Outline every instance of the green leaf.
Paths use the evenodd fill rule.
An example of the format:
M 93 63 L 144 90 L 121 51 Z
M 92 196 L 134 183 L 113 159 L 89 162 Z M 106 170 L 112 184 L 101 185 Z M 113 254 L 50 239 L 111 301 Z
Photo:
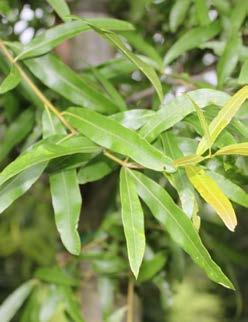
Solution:
M 25 170 L 3 185 L 0 189 L 0 213 L 1 213 L 6 209 L 17 199 L 30 189 L 31 186 L 38 180 L 45 168 L 47 164 L 46 162 L 45 162 L 29 168 Z
M 196 264 L 200 266 L 206 273 L 210 279 L 226 287 L 233 289 L 233 285 L 229 279 L 224 274 L 219 267 L 211 258 L 208 252 L 202 243 L 200 238 L 191 221 L 174 202 L 167 192 L 162 187 L 152 180 L 139 172 L 128 170 L 133 177 L 136 183 L 138 193 L 149 208 L 157 220 L 163 225 L 170 235 L 173 240 L 178 244 L 189 254 Z
M 248 84 L 248 58 L 243 64 L 241 68 L 240 75 L 239 73 L 238 83 L 242 85 Z
M 158 95 L 161 102 L 163 101 L 163 92 L 161 83 L 156 73 L 153 68 L 149 65 L 147 64 L 136 55 L 131 52 L 123 43 L 119 37 L 119 36 L 111 32 L 108 32 L 102 29 L 94 28 L 94 25 L 93 27 L 94 29 L 105 38 L 111 42 L 118 49 L 135 65 L 143 72 L 150 81 L 154 87 Z
M 55 136 L 50 138 L 43 140 L 33 146 L 31 150 L 29 150 L 21 155 L 15 160 L 8 165 L 0 174 L 0 185 L 1 185 L 19 173 L 35 165 L 60 157 L 67 155 L 70 155 L 78 153 L 97 153 L 101 150 L 97 146 L 87 139 L 80 136 L 69 138 L 66 141 L 64 136 Z M 59 143 L 60 140 L 64 140 L 63 142 Z
M 78 35 L 82 32 L 87 31 L 91 29 L 91 25 L 100 28 L 116 31 L 125 30 L 131 30 L 134 28 L 130 23 L 116 19 L 110 18 L 93 18 L 91 19 L 82 19 L 75 21 L 69 21 L 65 23 L 59 25 L 45 31 L 41 34 L 37 36 L 28 44 L 23 47 L 21 52 L 18 55 L 16 59 L 24 59 L 42 55 L 50 51 L 62 43 L 66 40 L 70 39 Z
M 168 51 L 164 59 L 164 65 L 168 65 L 169 64 L 178 57 L 189 50 L 196 48 L 201 44 L 205 43 L 205 42 L 214 37 L 221 31 L 220 24 L 218 21 L 212 23 L 207 26 L 194 28 L 188 31 L 180 38 L 176 42 Z
M 166 262 L 167 258 L 165 253 L 164 252 L 160 252 L 160 253 L 155 254 L 152 259 L 148 260 L 144 260 L 141 266 L 141 267 L 138 279 L 139 282 L 143 283 L 143 282 L 151 280 L 164 266 Z
M 3 94 L 13 89 L 20 83 L 21 79 L 21 78 L 20 74 L 18 70 L 15 66 L 16 65 L 12 65 L 10 71 L 10 72 L 6 78 L 3 81 L 0 85 L 0 94 Z
M 135 132 L 122 126 L 121 124 L 102 115 L 92 111 L 84 109 L 71 107 L 64 114 L 69 123 L 81 133 L 82 133 L 96 143 L 115 152 L 128 156 L 138 163 L 148 168 L 158 171 L 174 171 L 173 167 L 171 167 L 171 159 L 167 157 L 144 140 Z
M 212 121 L 209 126 L 209 131 L 211 139 L 211 142 L 214 143 L 214 142 L 223 129 L 228 125 L 234 116 L 238 111 L 248 96 L 248 86 L 244 86 L 244 87 L 234 94 L 225 104 L 218 114 Z M 197 150 L 197 154 L 202 154 L 210 147 L 207 139 L 205 135 L 201 140 L 198 146 Z
M 65 0 L 47 0 L 47 1 L 52 7 L 58 15 L 63 21 L 67 21 L 66 16 L 69 16 L 70 14 L 70 10 Z
M 244 142 L 242 143 L 234 144 L 227 146 L 225 146 L 216 152 L 215 155 L 239 155 L 248 156 L 248 142 Z
M 176 32 L 178 28 L 183 22 L 186 16 L 188 10 L 191 3 L 191 0 L 176 0 L 174 3 L 172 8 L 170 12 L 169 19 L 169 23 L 170 29 L 172 32 Z
M 177 167 L 184 167 L 190 165 L 191 165 L 199 163 L 204 160 L 204 156 L 203 158 L 202 156 L 193 154 L 194 155 L 190 155 L 184 156 L 180 158 L 173 161 L 173 164 Z
M 206 202 L 213 207 L 216 212 L 223 221 L 229 230 L 234 231 L 237 224 L 237 219 L 232 205 L 229 200 L 215 182 L 212 178 L 208 176 L 202 168 L 194 166 L 187 166 L 186 171 L 187 175 L 192 184 Z
M 183 95 L 179 96 L 174 99 L 166 106 L 157 111 L 147 122 L 144 126 L 140 131 L 140 135 L 144 138 L 150 142 L 160 135 L 159 134 L 168 129 L 174 125 L 179 122 L 188 115 L 195 111 L 195 108 L 192 102 L 187 96 L 190 96 L 193 100 L 199 107 L 203 108 L 211 104 L 219 106 L 223 106 L 226 101 L 228 100 L 229 96 L 223 92 L 210 89 L 199 89 L 194 91 L 188 92 L 187 95 Z
M 244 207 L 248 208 L 248 193 L 245 191 L 240 187 L 224 176 L 223 175 L 213 171 L 207 171 L 207 175 L 208 175 L 213 179 L 228 198 L 234 202 Z
M 41 267 L 43 268 L 38 268 L 35 273 L 35 277 L 45 282 L 56 284 L 67 286 L 78 286 L 79 282 L 78 280 L 74 278 L 66 272 L 63 270 L 57 267 L 47 268 L 49 267 Z
M 126 240 L 127 246 L 128 256 L 131 269 L 136 278 L 137 279 L 144 254 L 145 248 L 144 216 L 143 212 L 136 190 L 135 184 L 132 177 L 130 177 L 128 170 L 122 167 L 120 174 L 120 192 L 122 212 L 122 221 Z
M 209 24 L 210 22 L 209 16 L 208 13 L 209 9 L 208 6 L 208 2 L 205 0 L 195 0 L 196 11 L 196 15 L 198 20 L 198 24 L 201 26 L 205 26 Z
M 134 109 L 122 112 L 111 115 L 110 118 L 116 121 L 126 127 L 130 129 L 137 130 L 141 127 L 155 114 L 154 111 L 145 109 Z
M 30 280 L 19 287 L 11 294 L 7 297 L 1 305 L 0 308 L 0 321 L 3 322 L 8 322 L 12 320 L 12 319 L 23 304 L 24 302 L 27 298 L 36 284 L 37 282 L 34 280 Z
M 25 62 L 26 65 L 33 74 L 37 77 L 47 86 L 73 103 L 81 106 L 96 110 L 103 113 L 109 113 L 115 112 L 119 110 L 118 106 L 114 103 L 108 98 L 94 88 L 90 86 L 87 82 L 55 56 L 53 55 L 46 55 L 39 58 L 31 59 Z
M 217 67 L 218 83 L 219 87 L 223 86 L 227 78 L 231 75 L 235 68 L 238 62 L 240 53 L 241 44 L 242 44 L 241 40 L 240 35 L 235 33 L 229 38 L 227 42 L 223 53 L 218 62 Z
M 79 255 L 81 250 L 81 244 L 79 235 L 77 231 L 81 208 L 82 201 L 79 187 L 77 179 L 76 170 L 72 169 L 73 170 L 61 171 L 49 176 L 50 186 L 52 198 L 52 202 L 55 214 L 55 218 L 56 226 L 60 234 L 61 239 L 65 247 L 70 253 L 75 255 Z
M 31 130 L 33 128 L 34 120 L 34 113 L 31 109 L 27 109 L 19 115 L 15 121 L 13 121 L 7 129 L 4 136 L 3 141 L 0 145 L 1 154 L 0 157 L 0 162 L 5 159 L 5 158 L 14 147 L 24 139 Z
M 63 287 L 62 292 L 65 298 L 66 305 L 65 309 L 69 316 L 76 322 L 85 322 L 84 318 L 83 320 L 80 304 L 79 301 L 78 301 L 76 296 L 73 294 L 72 290 L 68 287 Z
M 248 13 L 248 3 L 245 1 L 241 0 L 237 0 L 235 4 L 235 6 L 232 10 L 230 20 L 232 31 L 234 33 L 235 33 L 239 30 L 243 23 Z

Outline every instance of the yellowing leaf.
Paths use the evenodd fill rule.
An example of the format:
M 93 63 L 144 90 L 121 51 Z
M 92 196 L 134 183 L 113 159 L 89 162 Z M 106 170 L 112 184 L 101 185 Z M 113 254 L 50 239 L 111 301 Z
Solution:
M 212 145 L 220 133 L 229 123 L 237 112 L 248 96 L 248 86 L 245 86 L 241 89 L 230 98 L 210 124 L 209 126 L 209 130 L 211 141 Z M 209 147 L 210 149 L 209 142 L 206 135 L 204 135 L 198 146 L 197 150 L 197 154 L 202 155 Z
M 204 161 L 204 157 L 197 155 L 187 155 L 189 156 L 185 156 L 173 161 L 173 165 L 176 167 L 183 167 L 194 164 L 201 162 L 203 159 Z
M 239 155 L 248 156 L 248 142 L 243 142 L 245 143 L 234 144 L 226 146 L 217 151 L 215 155 Z
M 234 231 L 237 224 L 237 221 L 235 213 L 231 203 L 229 200 L 211 177 L 208 176 L 202 168 L 194 166 L 186 167 L 186 172 L 188 177 L 192 184 L 206 202 L 213 207 L 219 216 L 223 221 L 230 231 Z

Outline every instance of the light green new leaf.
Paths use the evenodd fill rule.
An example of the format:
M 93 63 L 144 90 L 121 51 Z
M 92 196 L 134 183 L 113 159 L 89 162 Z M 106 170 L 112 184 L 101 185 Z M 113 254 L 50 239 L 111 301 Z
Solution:
M 96 110 L 100 112 L 109 114 L 115 112 L 119 110 L 118 106 L 110 99 L 105 96 L 100 92 L 88 84 L 86 80 L 85 80 L 55 56 L 50 54 L 38 58 L 30 59 L 24 62 L 26 65 L 33 74 L 42 82 L 53 90 L 61 95 L 66 98 L 73 103 L 81 106 Z
M 196 264 L 200 266 L 206 273 L 210 279 L 226 287 L 233 289 L 233 285 L 229 279 L 224 274 L 216 263 L 212 259 L 202 243 L 200 238 L 191 221 L 174 202 L 168 193 L 158 184 L 144 175 L 136 171 L 128 170 L 130 174 L 135 180 L 138 193 L 143 200 L 150 209 L 155 218 L 161 223 L 168 232 L 173 240 L 177 243 L 189 254 Z
M 145 240 L 144 221 L 144 217 L 142 208 L 136 191 L 136 187 L 134 182 L 127 169 L 122 168 L 120 174 L 120 192 L 122 212 L 122 221 L 126 240 L 127 246 L 128 256 L 131 269 L 137 280 L 145 249 Z
M 186 171 L 187 175 L 192 184 L 206 202 L 211 205 L 228 228 L 229 230 L 234 231 L 237 224 L 236 216 L 232 205 L 229 200 L 215 182 L 212 178 L 208 176 L 202 168 L 194 166 L 187 166 Z
M 230 122 L 248 96 L 248 86 L 244 86 L 244 87 L 234 94 L 225 104 L 218 114 L 212 121 L 209 126 L 209 131 L 212 144 L 213 143 L 221 132 Z M 197 154 L 202 154 L 210 147 L 207 139 L 205 135 L 200 142 L 197 149 Z
M 112 119 L 92 111 L 73 107 L 64 112 L 65 117 L 72 126 L 96 143 L 106 148 L 129 157 L 138 163 L 148 168 L 158 171 L 166 171 L 170 172 L 174 170 L 171 164 L 171 159 L 166 156 L 147 142 L 148 141 L 142 139 L 136 132 L 126 128 Z
M 176 0 L 170 12 L 169 19 L 169 23 L 170 29 L 172 32 L 176 32 L 178 28 L 183 22 L 185 18 L 189 7 L 191 2 L 191 0 Z
M 66 21 L 67 19 L 66 17 L 70 15 L 70 10 L 65 0 L 47 0 L 48 3 L 52 6 L 55 11 L 63 21 Z
M 193 0 L 195 1 L 196 11 L 196 15 L 198 20 L 198 24 L 201 26 L 205 26 L 209 24 L 210 22 L 209 16 L 208 13 L 209 9 L 208 6 L 208 2 L 205 0 Z
M 0 213 L 1 213 L 6 209 L 17 199 L 30 189 L 31 186 L 38 180 L 45 168 L 47 164 L 46 162 L 45 162 L 32 167 L 22 172 L 9 181 L 4 184 L 0 189 Z
M 18 70 L 15 66 L 16 65 L 12 65 L 10 71 L 10 72 L 6 78 L 3 81 L 0 85 L 0 94 L 3 94 L 13 89 L 21 82 L 21 78 L 20 74 Z
M 55 214 L 55 218 L 56 226 L 59 232 L 62 241 L 64 246 L 70 253 L 75 255 L 79 255 L 81 250 L 81 244 L 79 235 L 77 230 L 78 224 L 81 208 L 82 200 L 80 192 L 79 185 L 77 180 L 76 169 L 70 170 L 63 170 L 57 173 L 50 175 L 49 178 L 52 198 L 52 202 Z
M 184 156 L 180 158 L 173 161 L 174 166 L 177 167 L 184 167 L 190 165 L 191 165 L 199 163 L 204 160 L 204 156 L 203 158 L 202 156 L 193 154 L 194 155 L 190 155 Z
M 123 43 L 119 37 L 119 36 L 111 32 L 108 32 L 102 29 L 92 27 L 105 38 L 111 42 L 118 49 L 135 65 L 143 72 L 153 85 L 158 95 L 161 102 L 163 101 L 163 92 L 161 83 L 156 73 L 153 68 L 142 60 L 136 55 L 129 50 Z
M 229 96 L 223 92 L 210 89 L 199 89 L 187 93 L 187 95 L 183 95 L 179 96 L 174 99 L 167 105 L 156 112 L 146 123 L 140 130 L 140 135 L 150 142 L 160 135 L 159 134 L 168 129 L 183 119 L 188 115 L 195 111 L 194 105 L 188 96 L 201 108 L 205 107 L 212 104 L 219 106 L 223 106 L 226 102 L 228 100 Z
M 238 62 L 240 53 L 240 49 L 242 44 L 241 39 L 239 34 L 233 34 L 227 42 L 224 51 L 219 60 L 217 65 L 217 69 L 218 83 L 219 87 L 223 86 L 227 78 L 231 75 L 235 68 Z
M 231 181 L 221 174 L 218 173 L 213 171 L 207 171 L 207 175 L 209 175 L 213 179 L 228 198 L 234 202 L 244 207 L 248 208 L 248 193 L 236 184 Z
M 164 59 L 164 65 L 168 65 L 169 64 L 178 57 L 189 50 L 196 48 L 201 44 L 205 43 L 205 42 L 214 37 L 221 31 L 220 24 L 218 21 L 212 23 L 207 26 L 194 28 L 188 31 L 180 38 L 176 42 L 168 51 Z
M 243 142 L 245 143 L 241 143 L 229 145 L 222 148 L 215 153 L 215 155 L 239 155 L 248 156 L 248 142 Z
M 243 85 L 248 84 L 248 58 L 243 64 L 241 68 L 241 69 L 238 80 L 239 84 Z
M 80 136 L 69 138 L 64 141 L 65 136 L 53 136 L 53 137 L 43 140 L 34 145 L 31 149 L 21 155 L 7 166 L 0 174 L 0 185 L 26 169 L 38 164 L 57 158 L 64 156 L 69 155 L 80 153 L 99 153 L 101 149 L 94 144 L 86 138 Z M 63 142 L 60 143 L 58 142 L 64 140 Z
M 131 30 L 134 28 L 130 23 L 116 19 L 110 18 L 94 18 L 90 19 L 82 19 L 75 21 L 69 21 L 65 23 L 59 25 L 45 31 L 41 34 L 37 36 L 28 44 L 23 47 L 21 52 L 18 55 L 16 59 L 24 59 L 42 55 L 50 51 L 66 40 L 70 39 L 76 36 L 82 32 L 87 31 L 91 29 L 91 25 L 109 30 L 117 31 L 124 30 Z
M 12 319 L 23 304 L 26 299 L 29 295 L 36 284 L 37 282 L 34 280 L 30 280 L 19 287 L 11 294 L 7 297 L 1 305 L 0 308 L 0 321 L 3 322 L 8 322 L 12 320 Z

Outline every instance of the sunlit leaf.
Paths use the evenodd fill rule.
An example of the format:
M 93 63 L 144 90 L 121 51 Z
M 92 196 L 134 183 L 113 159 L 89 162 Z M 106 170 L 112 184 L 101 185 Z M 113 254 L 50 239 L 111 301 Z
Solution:
M 179 167 L 184 167 L 190 165 L 196 164 L 204 160 L 204 157 L 203 157 L 199 155 L 187 155 L 189 156 L 184 156 L 180 158 L 173 161 L 174 166 Z
M 67 20 L 66 17 L 70 15 L 70 10 L 65 0 L 47 0 L 50 5 L 52 6 L 55 11 L 59 16 L 62 20 L 66 21 Z
M 227 146 L 224 147 L 219 150 L 214 154 L 217 155 L 239 155 L 248 156 L 248 142 L 243 142 L 245 143 L 240 143 Z

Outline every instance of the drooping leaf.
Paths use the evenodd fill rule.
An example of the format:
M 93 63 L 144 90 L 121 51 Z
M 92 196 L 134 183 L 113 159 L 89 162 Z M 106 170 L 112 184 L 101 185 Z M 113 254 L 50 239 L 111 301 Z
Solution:
M 56 136 L 41 141 L 33 146 L 31 150 L 29 150 L 21 155 L 15 160 L 8 165 L 0 174 L 0 185 L 26 169 L 38 164 L 60 157 L 67 155 L 70 155 L 78 153 L 99 153 L 100 148 L 86 138 L 80 136 L 69 138 L 60 143 L 58 142 L 65 138 L 64 136 Z
M 18 70 L 15 66 L 16 65 L 12 65 L 10 71 L 10 72 L 6 78 L 3 81 L 0 85 L 0 94 L 3 94 L 13 89 L 20 83 L 21 79 L 21 78 L 20 74 Z
M 223 106 L 227 101 L 229 96 L 223 92 L 210 89 L 199 89 L 194 91 L 188 92 L 187 95 L 183 95 L 179 96 L 174 99 L 166 106 L 162 108 L 153 115 L 147 122 L 140 131 L 140 135 L 149 141 L 153 141 L 159 134 L 173 126 L 175 124 L 179 122 L 185 117 L 196 110 L 195 109 L 192 101 L 186 96 L 190 96 L 199 107 L 203 108 L 211 104 L 219 106 Z
M 237 224 L 237 219 L 233 207 L 229 200 L 215 182 L 212 178 L 208 176 L 202 168 L 194 166 L 189 166 L 185 168 L 189 179 L 195 188 L 206 202 L 211 205 L 216 212 L 223 221 L 230 231 L 234 231 Z
M 23 304 L 26 299 L 29 295 L 36 284 L 37 282 L 34 280 L 30 280 L 19 287 L 11 294 L 7 297 L 1 305 L 0 308 L 0 321 L 3 322 L 8 322 L 12 320 L 12 319 Z
M 215 155 L 239 155 L 248 156 L 248 142 L 244 142 L 242 143 L 234 144 L 227 146 L 225 146 L 216 152 Z
M 178 57 L 189 50 L 196 48 L 201 44 L 205 43 L 205 42 L 214 37 L 221 31 L 220 24 L 218 21 L 210 24 L 206 26 L 194 28 L 186 32 L 183 36 L 178 39 L 174 45 L 170 48 L 165 56 L 164 61 L 164 65 L 168 65 L 169 64 Z
M 204 0 L 195 0 L 196 12 L 197 19 L 200 26 L 205 26 L 209 24 L 210 22 L 209 16 L 208 13 L 209 9 L 208 6 L 208 2 Z
M 229 288 L 233 289 L 233 286 L 231 282 L 224 274 L 216 263 L 212 259 L 202 243 L 198 234 L 190 220 L 174 202 L 167 192 L 162 187 L 152 180 L 139 172 L 128 170 L 135 181 L 138 193 L 143 200 L 150 209 L 155 218 L 161 223 L 168 232 L 173 240 L 177 243 L 189 254 L 196 264 L 200 266 L 206 273 L 210 279 Z
M 66 21 L 67 19 L 66 17 L 70 15 L 70 10 L 65 0 L 47 0 L 50 5 L 52 6 L 55 11 L 63 21 Z
M 18 55 L 16 59 L 24 59 L 42 55 L 50 51 L 57 46 L 66 40 L 70 39 L 76 36 L 82 32 L 87 31 L 91 29 L 91 25 L 99 28 L 103 28 L 109 30 L 133 30 L 133 25 L 127 22 L 116 19 L 110 18 L 93 18 L 91 19 L 82 19 L 75 21 L 69 21 L 65 23 L 59 25 L 45 31 L 41 34 L 37 36 L 28 44 L 24 46 L 22 50 Z
M 239 109 L 248 96 L 248 86 L 244 86 L 244 87 L 234 94 L 225 104 L 218 114 L 209 125 L 209 131 L 212 143 L 214 142 L 223 129 L 227 126 Z M 205 135 L 200 142 L 197 149 L 197 154 L 203 154 L 209 147 L 208 141 Z
M 79 131 L 96 143 L 115 152 L 120 153 L 129 157 L 140 164 L 148 168 L 158 171 L 174 171 L 173 167 L 171 167 L 171 160 L 144 140 L 135 132 L 122 126 L 122 125 L 117 122 L 95 112 L 89 110 L 78 108 L 71 107 L 64 114 L 69 123 Z
M 176 32 L 178 28 L 183 22 L 185 18 L 189 7 L 191 2 L 191 0 L 176 0 L 174 4 L 171 10 L 170 9 L 169 23 L 170 29 L 172 32 Z
M 243 64 L 241 68 L 241 69 L 238 80 L 239 84 L 243 85 L 248 84 L 248 58 Z
M 224 176 L 223 175 L 213 171 L 207 171 L 207 175 L 209 175 L 217 184 L 227 197 L 231 200 L 244 207 L 248 208 L 248 193 L 245 191 L 240 187 Z
M 127 246 L 128 256 L 131 269 L 136 278 L 137 279 L 144 254 L 145 248 L 144 216 L 143 212 L 136 190 L 135 184 L 132 177 L 130 177 L 128 170 L 122 167 L 120 174 L 120 192 L 122 211 L 122 221 L 126 240 Z
M 219 60 L 217 66 L 218 83 L 219 87 L 223 86 L 227 78 L 231 75 L 235 68 L 238 62 L 241 44 L 241 40 L 240 35 L 236 34 L 233 34 L 228 40 L 225 47 L 224 51 Z

